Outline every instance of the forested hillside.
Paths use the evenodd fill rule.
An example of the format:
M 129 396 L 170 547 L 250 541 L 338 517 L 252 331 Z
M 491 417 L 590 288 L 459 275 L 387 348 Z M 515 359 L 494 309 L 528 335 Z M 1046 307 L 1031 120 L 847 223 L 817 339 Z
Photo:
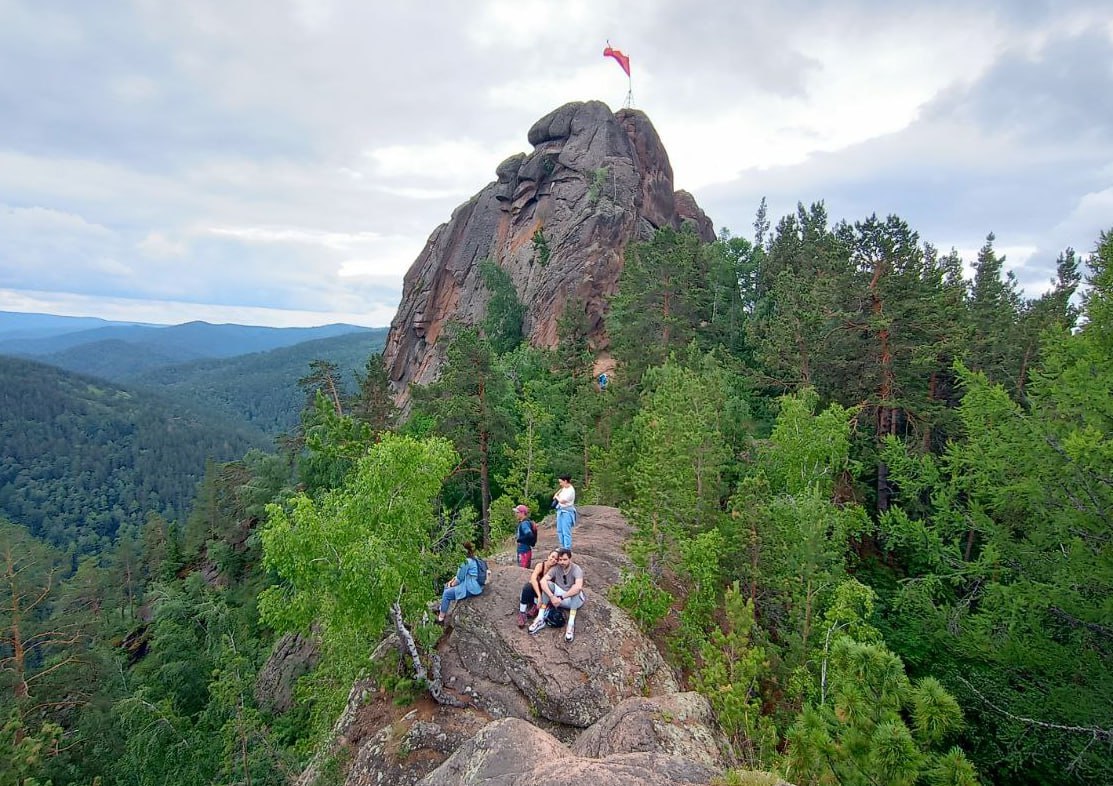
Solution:
M 343 392 L 348 395 L 355 391 L 357 374 L 362 373 L 369 356 L 382 350 L 386 329 L 374 329 L 334 337 L 303 342 L 290 347 L 218 360 L 212 359 L 154 369 L 140 373 L 123 375 L 115 379 L 131 386 L 150 388 L 250 425 L 272 436 L 290 432 L 296 427 L 306 397 L 298 382 L 313 361 L 323 361 L 333 364 Z
M 27 527 L 33 534 L 57 546 L 83 553 L 96 552 L 111 546 L 121 525 L 142 526 L 152 514 L 170 521 L 181 518 L 190 507 L 208 462 L 223 462 L 242 457 L 249 448 L 266 448 L 269 441 L 261 433 L 209 413 L 149 394 L 132 392 L 101 380 L 75 375 L 35 362 L 0 356 L 0 489 L 0 514 Z
M 412 702 L 427 687 L 408 661 L 370 658 L 385 633 L 403 619 L 425 659 L 443 631 L 425 613 L 472 538 L 490 552 L 508 545 L 514 503 L 545 511 L 558 474 L 571 473 L 581 501 L 617 505 L 631 521 L 633 563 L 612 596 L 663 649 L 684 686 L 705 695 L 742 768 L 772 770 L 795 784 L 1105 784 L 1113 781 L 1113 396 L 1113 234 L 1103 234 L 1085 256 L 1064 250 L 1052 288 L 1035 299 L 1021 295 L 989 235 L 966 280 L 966 259 L 933 248 L 897 216 L 831 225 L 820 203 L 770 224 L 760 210 L 752 239 L 726 236 L 708 245 L 691 232 L 660 229 L 651 242 L 632 244 L 607 319 L 615 372 L 600 386 L 584 310 L 571 301 L 561 318 L 557 351 L 524 345 L 508 276 L 487 275 L 491 307 L 483 324 L 452 330 L 439 380 L 414 391 L 409 419 L 399 424 L 381 366 L 368 362 L 356 393 L 342 395 L 336 367 L 318 363 L 297 373 L 314 396 L 283 456 L 253 452 L 208 473 L 189 518 L 124 531 L 113 549 L 75 564 L 14 525 L 0 526 L 0 638 L 5 726 L 0 751 L 22 777 L 111 784 L 286 783 L 319 751 L 356 678 L 368 676 L 398 703 Z M 321 783 L 343 783 L 351 749 L 316 760 Z M 294 666 L 269 652 L 282 635 L 279 652 L 308 651 Z M 724 783 L 747 783 L 750 775 L 726 773 Z

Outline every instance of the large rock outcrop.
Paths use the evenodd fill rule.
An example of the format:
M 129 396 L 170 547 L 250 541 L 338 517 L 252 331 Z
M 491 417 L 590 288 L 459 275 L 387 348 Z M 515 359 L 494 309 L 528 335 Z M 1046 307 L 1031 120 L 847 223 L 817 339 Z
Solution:
M 729 745 L 717 728 L 709 702 L 698 693 L 684 692 L 652 697 L 632 697 L 625 700 L 577 738 L 570 748 L 577 756 L 601 759 L 620 753 L 643 752 L 666 754 L 701 763 L 718 771 L 730 764 Z
M 590 599 L 578 615 L 575 642 L 565 642 L 561 630 L 547 629 L 533 637 L 516 626 L 518 592 L 527 575 L 507 552 L 491 559 L 489 581 L 483 595 L 454 605 L 438 649 L 446 691 L 467 705 L 455 709 L 424 702 L 416 709 L 390 715 L 381 702 L 368 704 L 364 720 L 357 715 L 337 735 L 358 741 L 345 786 L 480 783 L 530 784 L 553 783 L 558 772 L 587 775 L 597 784 L 703 784 L 730 764 L 725 741 L 716 729 L 706 700 L 693 693 L 679 693 L 675 678 L 656 648 L 621 610 L 605 599 L 626 562 L 622 549 L 630 527 L 617 509 L 600 506 L 582 506 L 574 537 L 575 559 L 584 569 Z M 536 556 L 553 547 L 556 540 L 551 519 L 541 523 Z
M 566 740 L 599 720 L 630 696 L 651 696 L 677 692 L 677 683 L 654 644 L 640 632 L 628 615 L 607 601 L 607 591 L 619 578 L 622 563 L 621 546 L 628 533 L 628 525 L 615 508 L 582 505 L 574 537 L 575 561 L 584 568 L 589 601 L 577 616 L 575 642 L 566 643 L 560 630 L 547 629 L 532 637 L 515 626 L 520 590 L 529 572 L 513 564 L 510 553 L 490 565 L 490 579 L 483 595 L 456 605 L 450 615 L 448 632 L 439 646 L 447 685 L 477 696 L 477 703 L 494 717 L 513 716 L 541 724 Z M 553 530 L 543 525 L 537 555 L 556 545 Z
M 496 170 L 497 179 L 455 210 L 449 222 L 436 229 L 405 277 L 402 300 L 390 329 L 384 353 L 389 378 L 404 403 L 411 383 L 425 384 L 436 378 L 445 347 L 437 343 L 450 321 L 472 326 L 483 320 L 489 295 L 482 282 L 478 263 L 489 257 L 509 273 L 520 301 L 527 306 L 522 331 L 534 345 L 552 347 L 557 343 L 557 323 L 569 303 L 585 312 L 596 351 L 605 351 L 608 342 L 603 321 L 609 297 L 614 293 L 623 264 L 625 247 L 632 241 L 649 239 L 657 228 L 691 223 L 704 240 L 714 240 L 713 225 L 688 193 L 673 191 L 673 174 L 666 151 L 648 118 L 640 111 L 625 108 L 615 113 L 599 101 L 568 103 L 537 121 L 527 134 L 534 151 L 509 157 Z

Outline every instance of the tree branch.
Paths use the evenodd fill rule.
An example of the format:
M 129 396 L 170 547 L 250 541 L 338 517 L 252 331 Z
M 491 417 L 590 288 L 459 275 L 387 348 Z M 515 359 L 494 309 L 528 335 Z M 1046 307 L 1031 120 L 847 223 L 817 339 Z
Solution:
M 992 709 L 1012 720 L 1037 727 L 1062 731 L 1073 733 L 1088 734 L 1096 738 L 1113 741 L 1113 729 L 1104 729 L 1097 727 L 1066 725 L 1043 721 L 1016 715 L 998 706 L 987 698 L 967 680 L 960 675 L 956 675 L 957 679 L 964 684 L 983 702 Z
M 441 679 L 439 659 L 435 654 L 433 658 L 434 673 L 431 678 L 421 660 L 416 643 L 412 635 L 405 625 L 399 603 L 395 602 L 391 608 L 397 633 L 408 651 L 411 658 L 415 677 L 429 686 L 429 692 L 433 699 L 440 704 L 460 708 L 468 706 L 467 704 L 445 693 Z

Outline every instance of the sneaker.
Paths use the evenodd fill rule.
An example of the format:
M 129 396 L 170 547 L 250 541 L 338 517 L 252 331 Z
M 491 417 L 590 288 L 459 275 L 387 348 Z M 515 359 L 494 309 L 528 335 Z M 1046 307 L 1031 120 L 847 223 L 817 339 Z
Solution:
M 529 626 L 528 631 L 531 634 L 536 634 L 545 628 L 545 618 L 539 615 L 536 620 Z
M 526 627 L 527 619 L 525 612 L 518 611 L 517 627 L 522 628 Z
M 536 617 L 539 611 L 539 608 L 537 604 L 532 604 L 525 613 L 528 618 L 532 619 Z
M 572 642 L 574 639 L 574 624 L 569 624 L 566 629 L 565 638 L 564 636 L 566 642 Z

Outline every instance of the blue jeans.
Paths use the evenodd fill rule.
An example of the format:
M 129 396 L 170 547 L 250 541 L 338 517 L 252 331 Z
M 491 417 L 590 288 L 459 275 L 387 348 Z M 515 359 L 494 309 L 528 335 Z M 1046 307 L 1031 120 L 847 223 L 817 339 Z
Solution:
M 572 549 L 572 529 L 576 521 L 576 513 L 574 508 L 569 510 L 558 509 L 556 516 L 556 526 L 559 545 L 570 550 Z
M 463 585 L 451 586 L 446 585 L 442 594 L 440 610 L 443 615 L 447 613 L 453 600 L 461 600 L 467 596 L 467 590 Z

